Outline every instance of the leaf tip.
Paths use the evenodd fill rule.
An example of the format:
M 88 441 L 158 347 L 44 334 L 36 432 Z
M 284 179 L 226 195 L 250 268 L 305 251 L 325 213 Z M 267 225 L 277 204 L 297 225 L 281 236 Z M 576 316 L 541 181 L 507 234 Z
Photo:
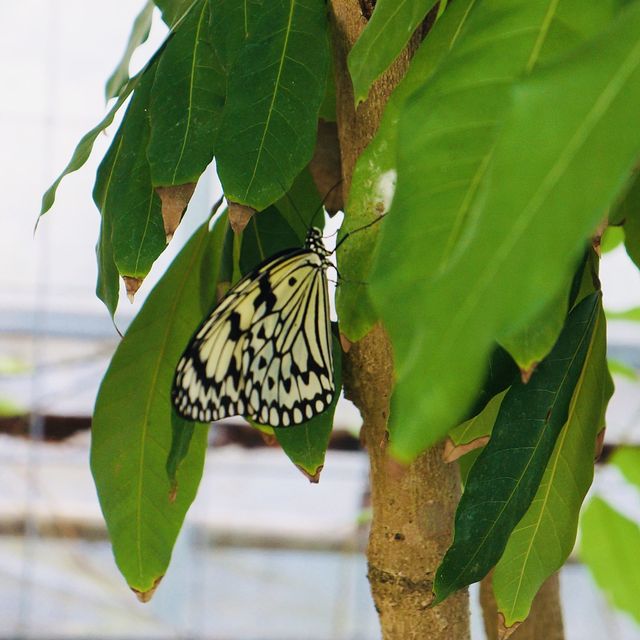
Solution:
M 132 587 L 130 588 L 140 602 L 145 603 L 149 602 L 155 593 L 156 590 L 164 576 L 165 575 L 161 575 L 153 581 L 153 584 L 151 588 L 145 591 L 142 591 Z
M 256 210 L 251 207 L 234 202 L 228 200 L 228 218 L 230 226 L 235 234 L 242 232 L 247 225 L 252 216 L 256 213 Z
M 123 280 L 125 284 L 126 294 L 128 299 L 130 303 L 134 302 L 135 295 L 142 284 L 143 280 L 144 279 L 127 276 L 123 276 Z
M 310 483 L 314 484 L 318 484 L 320 479 L 320 475 L 323 469 L 323 465 L 318 466 L 312 474 L 302 466 L 296 463 L 296 466 L 301 472 L 309 481 Z
M 516 622 L 510 626 L 506 626 L 506 621 L 503 614 L 500 611 L 498 614 L 498 640 L 507 640 L 518 629 L 522 622 Z
M 170 186 L 160 186 L 156 187 L 156 191 L 161 201 L 162 205 L 161 209 L 167 245 L 172 238 L 186 210 L 190 200 L 195 190 L 196 183 L 185 183 L 185 184 Z

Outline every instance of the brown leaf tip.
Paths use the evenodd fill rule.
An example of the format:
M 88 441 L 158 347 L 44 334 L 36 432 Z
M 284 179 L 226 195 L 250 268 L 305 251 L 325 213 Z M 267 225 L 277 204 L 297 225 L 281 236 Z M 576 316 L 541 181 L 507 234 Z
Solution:
M 140 602 L 145 603 L 149 602 L 153 596 L 156 590 L 164 576 L 162 575 L 155 579 L 151 588 L 145 591 L 141 591 L 132 587 L 131 588 L 136 597 Z
M 320 479 L 320 475 L 323 469 L 323 465 L 318 466 L 313 474 L 312 474 L 301 466 L 299 465 L 295 465 L 309 481 L 314 484 L 318 484 Z
M 138 278 L 127 276 L 123 276 L 127 297 L 130 303 L 134 302 L 135 295 L 142 284 L 143 280 L 142 278 Z
M 156 191 L 161 200 L 162 206 L 162 214 L 166 239 L 167 244 L 171 240 L 184 214 L 195 189 L 197 183 L 186 183 L 186 184 L 163 187 L 157 187 Z
M 248 206 L 233 202 L 228 201 L 228 217 L 229 223 L 233 231 L 237 234 L 243 231 L 251 218 L 256 212 L 256 210 Z
M 533 362 L 528 368 L 524 369 L 521 368 L 520 371 L 521 380 L 523 384 L 527 384 L 530 380 L 537 367 L 538 362 Z

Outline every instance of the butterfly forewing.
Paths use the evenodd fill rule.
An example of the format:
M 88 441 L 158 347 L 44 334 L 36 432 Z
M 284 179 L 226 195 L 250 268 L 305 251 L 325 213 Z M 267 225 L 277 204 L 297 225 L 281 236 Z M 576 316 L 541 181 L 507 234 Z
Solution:
M 172 393 L 174 405 L 179 414 L 190 420 L 209 421 L 235 415 L 243 415 L 260 423 L 277 427 L 302 423 L 326 409 L 333 399 L 334 390 L 328 295 L 326 273 L 327 264 L 326 251 L 317 243 L 308 241 L 307 248 L 289 251 L 268 260 L 246 276 L 230 291 L 195 333 L 177 366 Z

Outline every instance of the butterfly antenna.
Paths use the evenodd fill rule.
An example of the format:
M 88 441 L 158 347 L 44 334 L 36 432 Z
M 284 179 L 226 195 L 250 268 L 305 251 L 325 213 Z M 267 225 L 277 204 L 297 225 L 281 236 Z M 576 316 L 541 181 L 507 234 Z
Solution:
M 310 223 L 310 227 L 313 227 L 314 222 L 317 215 L 320 211 L 322 211 L 327 201 L 331 195 L 335 190 L 338 187 L 343 183 L 343 179 L 341 178 L 330 188 L 323 198 L 321 203 L 312 216 Z
M 376 224 L 386 217 L 385 215 L 381 215 L 372 221 L 366 224 L 361 227 L 349 232 L 344 235 L 336 245 L 334 252 L 351 236 L 357 233 L 365 230 Z

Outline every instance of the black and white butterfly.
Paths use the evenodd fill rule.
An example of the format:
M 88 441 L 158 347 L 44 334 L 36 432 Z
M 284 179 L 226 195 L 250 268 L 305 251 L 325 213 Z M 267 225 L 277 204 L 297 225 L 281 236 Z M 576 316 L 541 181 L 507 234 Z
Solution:
M 300 424 L 321 413 L 331 404 L 335 394 L 327 274 L 330 253 L 324 246 L 320 229 L 312 227 L 309 231 L 303 248 L 289 249 L 268 258 L 232 287 L 194 334 L 177 366 L 172 391 L 172 400 L 177 413 L 186 419 L 207 422 L 239 414 L 262 424 L 278 427 Z

